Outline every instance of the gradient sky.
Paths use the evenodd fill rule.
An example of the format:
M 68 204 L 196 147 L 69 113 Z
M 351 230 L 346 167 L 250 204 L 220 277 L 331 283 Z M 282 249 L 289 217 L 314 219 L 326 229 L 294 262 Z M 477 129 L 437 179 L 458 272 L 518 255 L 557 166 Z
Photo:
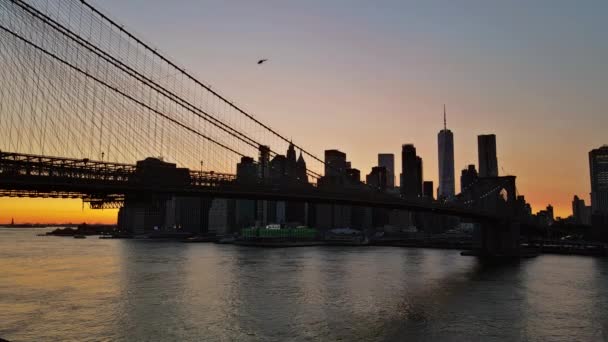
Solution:
M 424 179 L 437 182 L 437 134 L 442 125 L 442 105 L 448 105 L 448 126 L 455 135 L 455 166 L 458 191 L 460 170 L 470 163 L 477 163 L 476 135 L 496 133 L 500 174 L 517 174 L 518 189 L 531 203 L 536 212 L 551 202 L 560 216 L 570 215 L 572 198 L 575 193 L 588 200 L 590 190 L 587 151 L 607 143 L 608 51 L 608 1 L 564 1 L 560 0 L 510 1 L 337 1 L 319 0 L 297 1 L 228 1 L 94 0 L 94 4 L 216 89 L 283 133 L 321 156 L 324 149 L 337 148 L 347 153 L 354 166 L 368 174 L 379 152 L 396 154 L 396 165 L 400 165 L 400 145 L 413 142 L 424 162 Z M 63 207 L 65 218 L 85 218 L 80 201 L 45 201 L 0 199 L 0 223 L 14 217 L 25 219 L 24 212 L 44 218 L 46 203 L 60 203 L 52 208 Z M 94 214 L 92 221 L 114 221 L 115 210 Z M 261 66 L 255 65 L 258 58 L 270 58 L 269 62 Z

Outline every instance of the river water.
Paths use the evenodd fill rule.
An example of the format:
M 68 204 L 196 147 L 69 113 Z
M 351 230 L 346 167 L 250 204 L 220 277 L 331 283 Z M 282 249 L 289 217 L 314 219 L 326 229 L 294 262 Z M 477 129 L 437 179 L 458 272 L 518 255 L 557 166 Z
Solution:
M 481 264 L 474 258 L 460 256 L 458 251 L 391 247 L 314 247 L 271 249 L 225 245 L 129 240 L 76 239 L 63 237 L 36 237 L 41 229 L 0 229 L 0 338 L 14 341 L 407 341 L 608 341 L 608 260 L 603 258 L 546 255 L 510 265 L 492 266 Z

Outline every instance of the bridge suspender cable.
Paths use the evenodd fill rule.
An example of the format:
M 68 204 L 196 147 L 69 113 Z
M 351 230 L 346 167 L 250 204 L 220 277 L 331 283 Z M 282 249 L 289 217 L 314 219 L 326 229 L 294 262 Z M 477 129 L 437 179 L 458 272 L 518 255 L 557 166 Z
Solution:
M 220 142 L 201 133 L 187 126 L 176 120 L 157 110 L 138 100 L 94 76 L 64 60 L 54 54 L 35 44 L 4 26 L 0 25 L 0 29 L 12 35 L 26 44 L 38 50 L 67 66 L 93 80 L 122 96 L 147 109 L 183 128 L 217 145 L 242 157 L 246 156 L 245 155 Z
M 255 118 L 232 102 L 228 100 L 213 90 L 208 86 L 204 84 L 181 68 L 152 48 L 147 44 L 126 30 L 120 25 L 108 17 L 84 0 L 80 0 L 81 3 L 122 32 L 159 58 L 176 69 L 193 82 L 202 87 L 214 95 L 234 109 L 286 142 L 291 143 L 290 140 Z M 294 147 L 300 150 L 305 154 L 316 160 L 326 166 L 325 162 L 313 154 L 304 149 L 300 146 L 294 144 Z
M 90 43 L 59 23 L 27 4 L 20 0 L 11 0 L 11 1 L 56 30 L 78 44 L 129 75 L 135 78 L 139 81 L 149 86 L 166 97 L 173 102 L 183 107 L 197 116 L 217 127 L 223 131 L 233 136 L 247 144 L 257 149 L 261 144 L 237 130 L 227 125 L 201 109 L 197 107 L 145 76 Z M 276 154 L 276 152 L 272 151 L 271 152 Z

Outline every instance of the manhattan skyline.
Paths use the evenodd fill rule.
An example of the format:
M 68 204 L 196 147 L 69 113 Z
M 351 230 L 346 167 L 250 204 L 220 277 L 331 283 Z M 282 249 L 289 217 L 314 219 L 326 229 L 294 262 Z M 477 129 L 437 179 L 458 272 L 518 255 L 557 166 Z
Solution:
M 477 164 L 477 134 L 496 134 L 500 174 L 516 174 L 519 190 L 537 211 L 551 203 L 560 217 L 571 214 L 571 197 L 576 194 L 588 202 L 590 188 L 587 152 L 606 143 L 601 127 L 608 125 L 602 90 L 607 88 L 608 72 L 601 62 L 608 57 L 608 46 L 601 34 L 602 16 L 606 9 L 606 3 L 589 1 L 576 5 L 565 2 L 540 2 L 505 8 L 473 1 L 462 7 L 440 2 L 413 7 L 406 3 L 387 3 L 371 9 L 359 3 L 305 4 L 226 4 L 222 2 L 181 2 L 179 7 L 155 1 L 145 2 L 151 11 L 143 16 L 139 2 L 95 1 L 105 10 L 163 51 L 170 51 L 173 59 L 264 121 L 269 122 L 319 155 L 326 149 L 338 149 L 348 154 L 353 166 L 367 174 L 375 164 L 378 152 L 396 154 L 395 164 L 400 165 L 401 144 L 413 143 L 424 162 L 424 179 L 438 184 L 436 132 L 442 127 L 442 104 L 447 103 L 454 138 L 456 187 L 460 189 L 458 173 L 469 164 Z M 0 222 L 37 221 L 38 214 L 50 221 L 74 221 L 111 222 L 115 220 L 115 211 L 94 212 L 87 209 L 82 214 L 80 201 L 19 199 L 3 198 L 0 202 Z M 269 63 L 257 67 L 255 60 L 269 57 Z M 180 26 L 161 20 L 180 18 Z M 233 13 L 234 20 L 220 21 L 228 13 Z

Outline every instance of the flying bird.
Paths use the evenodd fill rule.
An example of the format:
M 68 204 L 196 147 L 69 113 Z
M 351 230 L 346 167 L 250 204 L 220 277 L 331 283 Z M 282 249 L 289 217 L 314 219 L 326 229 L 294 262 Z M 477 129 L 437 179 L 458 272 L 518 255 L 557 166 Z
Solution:
M 267 61 L 269 59 L 262 59 L 258 61 L 257 64 L 259 65 Z

